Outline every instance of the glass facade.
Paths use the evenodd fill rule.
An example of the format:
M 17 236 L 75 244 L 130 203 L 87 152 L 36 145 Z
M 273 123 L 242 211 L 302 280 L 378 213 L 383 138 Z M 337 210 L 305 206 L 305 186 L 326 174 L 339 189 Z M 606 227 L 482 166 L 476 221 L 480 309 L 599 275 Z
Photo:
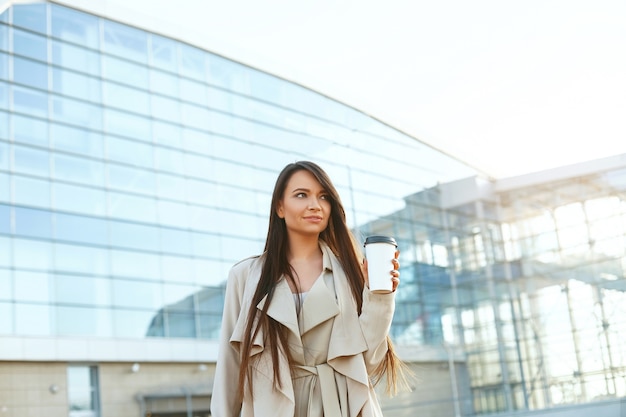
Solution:
M 626 396 L 626 234 L 626 168 L 516 186 L 485 180 L 472 168 L 352 108 L 303 87 L 179 41 L 52 3 L 16 4 L 0 13 L 0 336 L 123 339 L 183 338 L 189 340 L 216 340 L 221 319 L 224 281 L 232 264 L 263 249 L 273 183 L 284 164 L 306 158 L 324 166 L 340 191 L 350 225 L 359 237 L 380 233 L 395 235 L 401 249 L 402 280 L 392 332 L 395 343 L 417 353 L 426 347 L 459 352 L 459 392 L 445 399 L 465 415 L 532 409 Z M 97 366 L 81 366 L 67 369 L 72 387 L 77 380 L 76 410 L 99 411 Z
M 174 337 L 215 339 L 219 325 L 223 282 L 232 263 L 260 251 L 264 242 L 271 189 L 278 173 L 286 163 L 300 159 L 314 159 L 329 171 L 341 192 L 353 227 L 404 207 L 402 196 L 424 187 L 473 174 L 471 169 L 355 110 L 309 90 L 178 41 L 55 4 L 39 3 L 12 6 L 2 14 L 0 25 L 0 286 L 1 333 L 25 336 L 94 336 L 108 338 Z

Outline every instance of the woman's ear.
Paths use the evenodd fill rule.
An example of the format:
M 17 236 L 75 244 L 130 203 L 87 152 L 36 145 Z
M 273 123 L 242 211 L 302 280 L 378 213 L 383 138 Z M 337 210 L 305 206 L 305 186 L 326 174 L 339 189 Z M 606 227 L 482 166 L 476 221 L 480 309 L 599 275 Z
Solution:
M 278 207 L 276 209 L 276 213 L 280 219 L 284 218 L 284 214 L 282 202 L 279 202 Z

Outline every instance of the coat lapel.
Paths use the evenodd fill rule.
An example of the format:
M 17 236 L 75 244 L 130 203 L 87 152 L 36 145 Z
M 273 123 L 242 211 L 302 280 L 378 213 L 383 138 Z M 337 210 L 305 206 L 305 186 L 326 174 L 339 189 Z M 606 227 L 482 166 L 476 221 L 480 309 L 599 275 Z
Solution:
M 315 283 L 304 300 L 302 309 L 301 322 L 301 334 L 303 335 L 315 328 L 322 323 L 327 321 L 338 315 L 340 311 L 333 291 L 326 286 L 326 277 L 331 275 L 325 270 Z

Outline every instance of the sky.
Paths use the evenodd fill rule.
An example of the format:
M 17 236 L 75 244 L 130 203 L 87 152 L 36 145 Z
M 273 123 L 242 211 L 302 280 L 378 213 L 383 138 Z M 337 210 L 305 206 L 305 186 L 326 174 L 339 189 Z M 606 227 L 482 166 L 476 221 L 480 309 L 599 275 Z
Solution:
M 107 0 L 104 7 L 146 15 L 160 23 L 164 31 L 184 31 L 194 34 L 204 48 L 293 81 L 354 107 L 499 179 L 603 157 L 626 153 L 626 0 L 383 0 L 376 1 L 284 0 Z

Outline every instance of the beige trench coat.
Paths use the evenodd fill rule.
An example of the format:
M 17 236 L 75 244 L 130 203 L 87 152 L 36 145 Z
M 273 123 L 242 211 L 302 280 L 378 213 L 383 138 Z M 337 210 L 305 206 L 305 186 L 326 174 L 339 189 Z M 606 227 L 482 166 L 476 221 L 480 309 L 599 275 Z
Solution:
M 319 377 L 323 408 L 310 413 L 327 417 L 380 417 L 382 413 L 372 385 L 368 376 L 383 359 L 387 350 L 386 336 L 389 330 L 395 307 L 395 294 L 373 294 L 366 288 L 363 294 L 362 314 L 359 316 L 345 275 L 337 259 L 326 245 L 322 243 L 325 273 L 323 283 L 316 282 L 307 296 L 306 303 L 315 303 L 315 308 L 306 309 L 299 326 L 294 299 L 286 280 L 279 281 L 268 314 L 289 329 L 289 343 L 295 355 L 303 351 L 303 344 L 309 349 L 327 351 L 327 363 L 321 366 Z M 261 355 L 254 363 L 253 377 L 254 401 L 247 391 L 242 403 L 237 401 L 237 381 L 239 369 L 239 346 L 243 339 L 247 312 L 260 275 L 262 259 L 254 256 L 234 265 L 228 278 L 218 357 L 210 411 L 215 417 L 243 417 L 294 417 L 296 400 L 294 392 L 294 385 L 286 356 L 280 355 L 279 365 L 282 387 L 275 390 L 273 382 L 273 368 L 269 349 L 264 350 L 264 336 L 260 331 L 253 343 L 251 355 Z M 266 303 L 264 298 L 256 307 L 260 309 Z M 336 387 L 326 387 L 334 378 Z M 341 412 L 335 411 L 340 403 Z

